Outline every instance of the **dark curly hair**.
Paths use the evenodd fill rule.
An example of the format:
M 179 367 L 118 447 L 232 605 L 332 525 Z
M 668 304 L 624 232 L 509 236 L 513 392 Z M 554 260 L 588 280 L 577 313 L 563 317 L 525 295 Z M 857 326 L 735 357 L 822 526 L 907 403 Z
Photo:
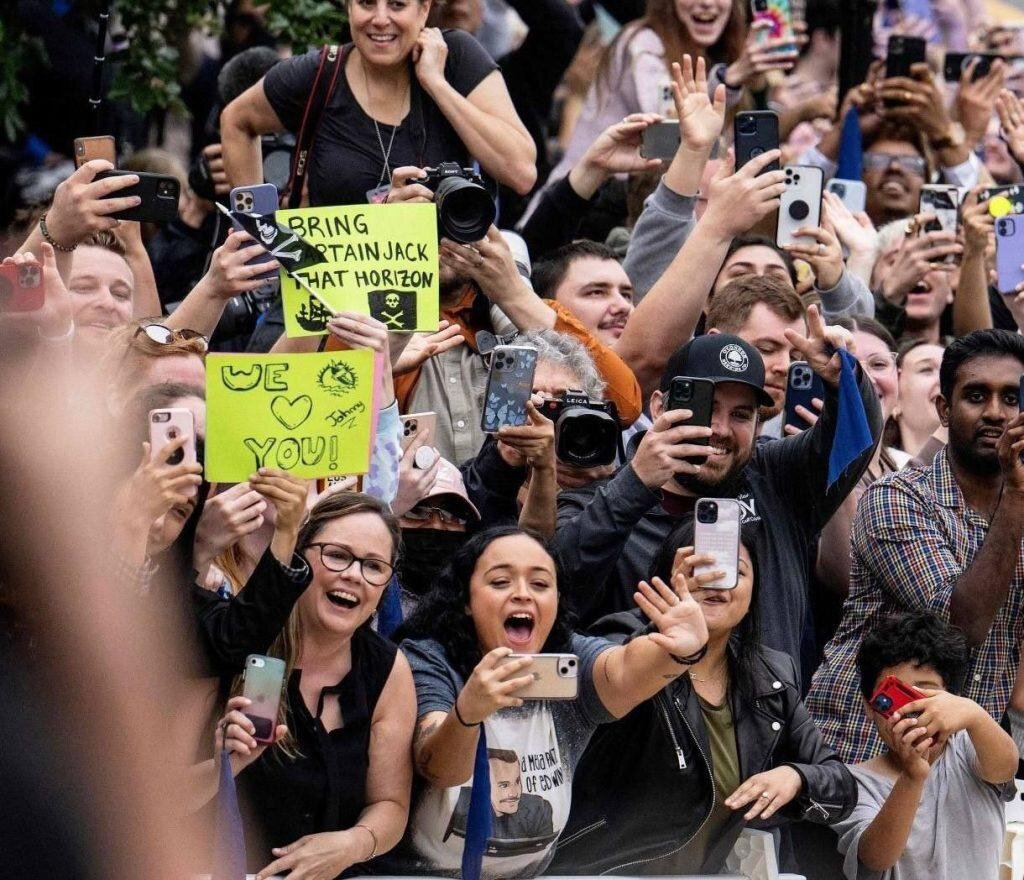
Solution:
M 470 597 L 470 581 L 480 557 L 494 541 L 510 536 L 525 535 L 536 541 L 554 561 L 557 581 L 561 581 L 562 567 L 554 550 L 542 537 L 514 525 L 491 527 L 472 535 L 456 550 L 448 564 L 441 572 L 434 586 L 395 635 L 395 641 L 416 638 L 431 638 L 440 643 L 451 666 L 463 679 L 468 678 L 482 657 L 473 620 L 466 610 Z M 564 593 L 560 591 L 555 622 L 541 651 L 552 653 L 569 651 L 575 618 Z
M 940 675 L 947 690 L 954 693 L 959 691 L 968 664 L 968 650 L 965 637 L 960 629 L 949 624 L 934 612 L 916 611 L 887 617 L 876 623 L 866 635 L 857 654 L 857 665 L 860 677 L 860 689 L 865 700 L 869 700 L 873 694 L 882 670 L 909 662 L 924 667 L 931 667 Z
M 758 524 L 748 522 L 740 525 L 740 542 L 747 550 L 751 560 L 753 580 L 749 611 L 733 630 L 730 640 L 732 651 L 727 653 L 731 680 L 739 690 L 741 707 L 753 707 L 756 696 L 755 673 L 761 641 L 761 617 L 759 603 L 759 584 L 757 546 Z M 695 524 L 692 518 L 681 522 L 665 539 L 650 571 L 650 577 L 659 576 L 666 584 L 670 583 L 676 552 L 679 548 L 694 545 Z

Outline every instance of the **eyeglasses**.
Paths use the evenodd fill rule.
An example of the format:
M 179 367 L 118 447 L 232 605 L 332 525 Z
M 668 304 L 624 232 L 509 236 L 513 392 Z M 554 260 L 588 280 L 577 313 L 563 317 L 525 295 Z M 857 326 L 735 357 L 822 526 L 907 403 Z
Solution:
M 425 522 L 431 519 L 435 513 L 443 524 L 465 526 L 468 522 L 467 518 L 460 516 L 442 508 L 429 506 L 420 506 L 413 507 L 402 516 L 407 519 L 416 522 Z
M 881 171 L 887 169 L 894 161 L 903 171 L 924 178 L 926 171 L 926 164 L 924 158 L 917 156 L 910 156 L 881 153 L 864 153 L 863 158 L 863 165 L 866 170 Z
M 896 364 L 896 354 L 891 352 L 886 355 L 880 354 L 858 361 L 864 371 L 872 375 L 885 375 L 895 368 Z
M 209 342 L 205 335 L 193 330 L 185 328 L 180 330 L 172 329 L 158 323 L 142 324 L 137 328 L 133 336 L 133 340 L 140 335 L 144 335 L 153 342 L 162 345 L 166 345 L 175 342 L 190 342 L 194 340 L 200 340 L 204 352 L 208 350 Z
M 377 586 L 386 585 L 390 580 L 394 570 L 392 565 L 379 559 L 358 557 L 342 546 L 331 543 L 312 543 L 306 546 L 319 548 L 321 562 L 325 568 L 334 572 L 344 572 L 358 561 L 362 576 L 369 584 Z

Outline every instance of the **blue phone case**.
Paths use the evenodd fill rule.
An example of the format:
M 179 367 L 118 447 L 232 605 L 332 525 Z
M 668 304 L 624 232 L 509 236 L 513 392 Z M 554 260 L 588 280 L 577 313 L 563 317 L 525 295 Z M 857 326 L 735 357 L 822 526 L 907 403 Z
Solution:
M 796 413 L 796 406 L 802 406 L 811 412 L 816 412 L 811 402 L 813 398 L 824 401 L 825 391 L 822 379 L 811 368 L 807 362 L 799 361 L 791 364 L 788 373 L 786 390 L 784 424 L 792 425 L 801 430 L 809 428 L 810 424 L 802 417 Z
M 997 285 L 1001 294 L 1012 295 L 1016 287 L 1024 281 L 1024 227 L 1024 215 L 1011 214 L 997 219 L 995 224 L 996 242 Z
M 229 206 L 232 211 L 249 214 L 258 214 L 262 216 L 273 215 L 278 208 L 279 200 L 277 187 L 273 184 L 258 184 L 260 185 L 241 186 L 233 188 L 229 196 Z M 266 278 L 266 283 L 256 289 L 256 293 L 267 294 L 275 292 L 278 287 L 278 274 L 276 270 L 261 277 Z M 273 259 L 269 254 L 262 254 L 249 261 L 247 265 L 269 262 Z M 242 230 L 242 226 L 233 220 L 234 229 Z

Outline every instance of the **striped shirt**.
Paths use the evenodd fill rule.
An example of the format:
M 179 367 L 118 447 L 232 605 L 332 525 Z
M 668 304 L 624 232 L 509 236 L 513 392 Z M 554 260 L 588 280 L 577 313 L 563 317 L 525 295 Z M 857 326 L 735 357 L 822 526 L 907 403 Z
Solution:
M 883 476 L 864 493 L 853 520 L 850 590 L 838 631 L 825 650 L 825 659 L 813 678 L 806 705 L 829 743 L 846 763 L 859 763 L 882 753 L 883 744 L 863 711 L 855 659 L 863 637 L 879 618 L 906 611 L 927 609 L 937 612 L 948 620 L 953 589 L 960 576 L 969 568 L 986 537 L 989 523 L 966 503 L 943 449 L 926 468 L 907 468 Z M 972 650 L 962 692 L 999 720 L 1007 707 L 1015 678 L 1024 624 L 1024 562 L 1020 547 L 1006 549 L 1017 554 L 1018 559 L 1006 601 L 1000 608 L 983 643 Z

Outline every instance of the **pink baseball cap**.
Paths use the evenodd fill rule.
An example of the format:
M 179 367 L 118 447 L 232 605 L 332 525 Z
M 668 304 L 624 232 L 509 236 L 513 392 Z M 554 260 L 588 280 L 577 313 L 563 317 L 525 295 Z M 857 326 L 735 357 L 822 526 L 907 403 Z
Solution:
M 438 459 L 438 467 L 434 482 L 426 494 L 417 504 L 430 500 L 449 497 L 458 498 L 477 521 L 481 520 L 480 513 L 469 498 L 460 470 L 453 464 L 442 457 Z

